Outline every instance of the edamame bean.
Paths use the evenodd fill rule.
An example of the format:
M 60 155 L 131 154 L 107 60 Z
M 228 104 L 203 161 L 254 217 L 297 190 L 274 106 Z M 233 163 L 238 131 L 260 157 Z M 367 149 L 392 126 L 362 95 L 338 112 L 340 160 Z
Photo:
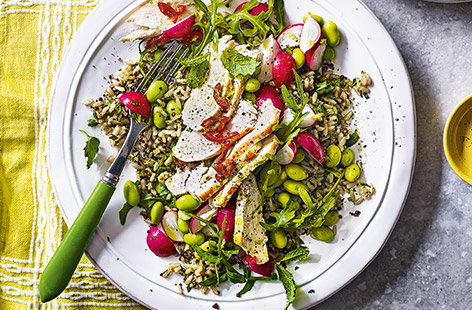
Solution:
M 360 172 L 360 167 L 355 163 L 353 163 L 347 167 L 344 174 L 345 179 L 349 182 L 353 182 L 359 179 L 361 171 Z
M 305 179 L 309 176 L 308 175 L 304 168 L 301 166 L 297 164 L 290 164 L 285 167 L 285 171 L 290 178 L 296 181 L 300 181 Z
M 150 216 L 151 222 L 156 224 L 160 222 L 164 213 L 165 209 L 164 210 L 164 205 L 162 202 L 158 201 L 154 203 L 151 209 Z
M 254 103 L 256 102 L 256 98 L 255 94 L 247 92 L 246 92 L 244 93 L 243 94 L 243 98 L 250 101 Z
M 186 221 L 191 219 L 191 216 L 187 214 L 189 213 L 181 210 L 179 210 L 178 213 L 178 218 L 183 220 Z
M 284 187 L 287 192 L 294 195 L 298 195 L 298 189 L 301 188 L 306 189 L 304 190 L 309 191 L 308 187 L 304 184 L 300 182 L 298 182 L 288 179 L 283 184 Z
M 270 188 L 265 191 L 263 196 L 266 197 L 271 197 L 275 194 L 275 190 L 272 188 Z
M 329 227 L 325 226 L 320 226 L 322 227 L 316 227 L 311 230 L 311 237 L 318 240 L 326 242 L 329 242 L 333 240 L 334 238 L 334 233 Z
M 200 247 L 201 249 L 207 252 L 212 252 L 217 250 L 217 243 L 213 240 L 208 240 L 201 244 Z
M 296 64 L 296 68 L 299 69 L 305 64 L 305 55 L 301 50 L 300 48 L 294 48 L 292 52 L 292 56 L 294 59 Z
M 162 49 L 157 49 L 154 53 L 154 60 L 156 60 L 157 62 L 158 59 L 162 54 L 164 50 Z
M 333 47 L 327 46 L 326 47 L 323 55 L 323 59 L 328 60 L 333 60 L 335 57 L 335 49 Z
M 166 121 L 165 123 L 166 117 L 163 110 L 160 106 L 156 106 L 153 110 L 153 122 L 156 127 L 160 129 L 162 129 L 166 127 Z
M 177 226 L 180 231 L 184 233 L 188 233 L 189 231 L 189 222 L 179 218 L 177 220 Z
M 199 232 L 198 234 L 187 233 L 183 236 L 184 242 L 190 245 L 194 245 L 197 246 L 203 244 L 205 241 L 205 236 L 204 234 Z
M 355 155 L 353 151 L 350 149 L 346 149 L 342 152 L 341 163 L 341 164 L 345 167 L 349 166 L 354 160 Z
M 327 226 L 331 226 L 336 224 L 339 220 L 339 213 L 333 210 L 331 210 L 326 214 L 325 219 L 323 224 Z
M 304 24 L 306 21 L 306 20 L 308 17 L 309 16 L 316 20 L 321 26 L 323 25 L 324 21 L 322 17 L 311 13 L 309 13 L 305 15 L 302 20 Z
M 340 42 L 341 36 L 337 26 L 335 22 L 331 21 L 326 21 L 323 25 L 322 27 L 322 31 L 327 40 L 328 45 L 332 47 L 333 47 L 337 46 Z
M 290 194 L 286 193 L 287 192 L 283 192 L 279 194 L 277 198 L 277 201 L 282 204 L 283 207 L 286 207 L 291 198 Z
M 127 181 L 126 181 L 123 187 L 123 191 L 124 197 L 127 203 L 132 206 L 136 206 L 139 204 L 140 200 L 140 193 L 138 188 L 136 184 L 129 180 Z
M 269 232 L 269 239 L 274 246 L 275 247 L 279 249 L 282 249 L 286 247 L 287 243 L 287 237 L 285 231 L 284 231 L 281 229 L 277 229 Z
M 303 149 L 299 148 L 298 147 L 297 153 L 293 161 L 293 163 L 297 164 L 301 162 L 305 159 L 306 153 Z
M 175 100 L 171 100 L 167 102 L 166 109 L 167 113 L 172 117 L 181 113 L 182 109 L 181 104 Z
M 245 91 L 252 93 L 256 92 L 260 88 L 261 84 L 256 78 L 251 78 L 246 82 L 245 87 Z
M 200 203 L 196 198 L 189 194 L 185 194 L 177 199 L 175 203 L 176 208 L 183 211 L 191 211 L 195 210 L 199 207 Z
M 341 151 L 339 147 L 338 146 L 333 144 L 333 145 L 328 146 L 326 150 L 327 158 L 326 156 L 326 161 L 325 163 L 327 167 L 332 168 L 336 167 L 340 162 L 341 160 Z
M 283 169 L 282 171 L 278 181 L 271 187 L 276 188 L 283 184 L 283 182 L 287 179 L 287 175 L 285 171 Z
M 151 102 L 155 102 L 159 99 L 160 99 L 164 96 L 168 89 L 167 85 L 164 81 L 160 80 L 155 80 L 157 81 L 152 82 L 148 89 L 147 88 L 146 95 L 147 99 Z

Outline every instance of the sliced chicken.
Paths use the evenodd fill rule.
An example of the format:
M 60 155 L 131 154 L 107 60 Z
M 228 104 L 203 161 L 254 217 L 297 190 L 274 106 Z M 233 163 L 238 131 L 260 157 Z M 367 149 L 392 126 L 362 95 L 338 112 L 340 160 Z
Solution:
M 258 153 L 256 158 L 248 162 L 241 163 L 239 168 L 236 173 L 232 177 L 223 187 L 218 193 L 217 195 L 210 200 L 210 205 L 217 207 L 224 207 L 231 198 L 233 193 L 236 191 L 241 184 L 256 168 L 264 163 L 268 160 L 268 155 L 274 155 L 280 142 L 276 136 L 272 135 L 263 141 L 262 147 Z
M 252 174 L 250 174 L 242 183 L 237 198 L 235 216 L 235 229 L 233 237 L 233 241 L 243 249 L 252 257 L 256 258 L 257 264 L 261 264 L 266 263 L 269 259 L 267 245 L 266 246 L 268 240 L 265 229 L 259 223 L 264 221 L 262 214 L 262 197 L 257 186 L 256 177 Z
M 186 187 L 189 193 L 193 194 L 195 196 L 202 202 L 206 201 L 220 189 L 222 185 L 216 178 L 217 173 L 214 169 L 210 167 L 205 170 L 201 169 L 199 171 L 195 171 L 194 175 L 189 177 L 186 183 Z
M 235 113 L 233 117 L 226 126 L 225 131 L 226 133 L 233 132 L 238 132 L 240 137 L 244 136 L 253 130 L 255 126 L 257 119 L 257 115 L 258 111 L 250 101 L 244 99 L 241 100 Z
M 183 131 L 176 144 L 172 150 L 175 157 L 180 160 L 186 162 L 192 162 L 201 161 L 212 158 L 218 155 L 222 150 L 222 146 L 218 143 L 207 140 L 200 132 L 191 131 Z
M 177 172 L 165 181 L 165 184 L 168 189 L 174 196 L 178 196 L 183 194 L 187 192 L 186 182 L 190 175 L 192 170 L 188 168 L 185 169 Z

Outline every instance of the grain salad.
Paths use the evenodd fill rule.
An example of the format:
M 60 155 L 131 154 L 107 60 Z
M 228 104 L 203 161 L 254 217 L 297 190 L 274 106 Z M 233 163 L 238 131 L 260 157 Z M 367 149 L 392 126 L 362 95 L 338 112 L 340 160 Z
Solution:
M 207 5 L 199 0 L 180 0 L 169 2 L 148 1 L 126 20 L 131 30 L 121 41 L 139 41 L 139 60 L 126 62 L 116 74 L 109 76 L 109 85 L 100 98 L 86 100 L 84 104 L 90 108 L 91 117 L 87 125 L 100 128 L 118 152 L 128 134 L 131 117 L 147 123 L 134 147 L 129 159 L 136 171 L 136 179 L 124 183 L 125 202 L 119 214 L 122 225 L 126 225 L 126 217 L 131 208 L 140 208 L 142 217 L 149 227 L 146 240 L 150 250 L 159 257 L 177 256 L 159 276 L 166 278 L 174 274 L 182 277 L 181 294 L 196 288 L 203 294 L 224 294 L 219 285 L 226 282 L 241 286 L 238 297 L 245 295 L 258 281 L 281 281 L 286 292 L 288 308 L 296 296 L 296 285 L 286 265 L 307 259 L 310 253 L 303 240 L 307 237 L 323 242 L 333 242 L 337 224 L 342 219 L 339 213 L 347 201 L 357 205 L 375 195 L 375 187 L 364 178 L 359 145 L 360 133 L 353 127 L 355 98 L 369 98 L 372 80 L 365 71 L 353 80 L 341 74 L 335 66 L 336 48 L 342 39 L 336 23 L 311 13 L 307 14 L 299 24 L 285 25 L 283 1 L 275 0 L 264 3 L 253 0 L 239 5 L 213 0 Z M 165 49 L 174 40 L 189 47 L 191 53 L 179 60 L 179 69 L 169 83 L 156 78 L 145 92 L 137 95 L 133 91 L 156 61 L 165 57 Z M 91 163 L 96 154 L 86 154 Z M 112 163 L 115 154 L 107 159 Z

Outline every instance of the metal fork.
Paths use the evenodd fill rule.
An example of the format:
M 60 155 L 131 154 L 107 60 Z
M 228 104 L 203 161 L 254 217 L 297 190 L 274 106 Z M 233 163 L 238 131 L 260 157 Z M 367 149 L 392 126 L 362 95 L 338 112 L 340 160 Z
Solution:
M 41 275 L 39 286 L 40 297 L 42 302 L 47 302 L 57 297 L 67 286 L 113 194 L 129 155 L 140 134 L 148 124 L 131 119 L 130 128 L 126 138 L 117 156 L 106 172 L 103 178 L 99 181 L 51 259 Z M 135 92 L 143 92 L 157 77 L 168 83 L 181 65 L 175 58 L 184 58 L 191 50 L 174 40 L 168 46 L 136 88 Z

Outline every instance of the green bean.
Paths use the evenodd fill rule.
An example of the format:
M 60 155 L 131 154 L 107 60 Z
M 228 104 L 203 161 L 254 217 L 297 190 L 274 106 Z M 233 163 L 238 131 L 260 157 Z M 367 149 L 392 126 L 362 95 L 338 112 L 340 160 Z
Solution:
M 157 81 L 152 82 L 146 92 L 146 96 L 149 101 L 152 102 L 156 102 L 157 100 L 162 98 L 168 90 L 168 86 L 167 85 L 164 81 L 160 80 L 155 80 Z
M 306 153 L 303 149 L 299 148 L 298 149 L 296 155 L 293 161 L 293 163 L 297 164 L 300 163 L 305 159 Z
M 334 238 L 334 233 L 329 227 L 325 226 L 320 226 L 322 227 L 316 227 L 311 230 L 311 234 L 312 238 L 316 239 L 321 241 L 328 242 L 332 241 Z
M 126 181 L 123 187 L 123 191 L 124 197 L 127 203 L 132 206 L 136 206 L 139 204 L 140 200 L 140 193 L 138 188 L 136 184 L 129 180 L 127 181 Z
M 332 168 L 336 167 L 340 162 L 341 160 L 341 152 L 340 148 L 336 145 L 332 144 L 334 145 L 329 145 L 326 150 L 326 154 L 327 156 L 326 161 L 325 163 L 327 167 Z
M 328 60 L 333 60 L 335 57 L 335 49 L 333 47 L 327 46 L 326 47 L 323 55 L 323 59 Z
M 256 102 L 256 95 L 252 93 L 246 92 L 243 93 L 243 98 L 250 101 L 254 103 Z
M 306 21 L 306 20 L 308 17 L 309 16 L 316 20 L 320 25 L 321 27 L 324 23 L 324 19 L 321 16 L 310 13 L 309 13 L 305 15 L 302 20 L 304 24 Z
M 361 172 L 360 167 L 355 163 L 353 163 L 347 167 L 344 174 L 344 178 L 349 182 L 353 182 L 359 179 Z
M 350 165 L 351 165 L 354 160 L 355 156 L 354 152 L 350 149 L 345 149 L 342 153 L 341 162 L 342 166 L 346 167 Z
M 178 212 L 178 218 L 183 220 L 186 221 L 191 219 L 191 216 L 187 213 L 189 212 L 187 212 L 180 210 Z
M 327 40 L 328 45 L 332 47 L 333 47 L 337 46 L 340 42 L 341 36 L 337 26 L 335 22 L 331 21 L 326 21 L 323 25 L 322 27 L 322 31 Z
M 153 122 L 156 127 L 160 129 L 162 129 L 166 127 L 166 121 L 165 123 L 166 117 L 163 110 L 160 106 L 155 106 L 153 110 Z
M 325 219 L 323 224 L 327 226 L 331 226 L 336 224 L 339 220 L 340 217 L 338 212 L 331 210 L 326 214 Z
M 175 100 L 171 99 L 173 100 L 168 101 L 166 106 L 166 110 L 169 115 L 173 117 L 174 116 L 180 114 L 182 110 L 181 104 Z
M 160 222 L 164 213 L 165 209 L 164 210 L 164 205 L 162 202 L 158 201 L 156 201 L 153 205 L 151 209 L 150 216 L 151 222 L 156 224 Z
M 286 166 L 285 167 L 285 171 L 290 178 L 296 181 L 301 181 L 307 178 L 309 176 L 308 175 L 304 168 L 301 166 L 297 164 L 290 164 Z
M 285 190 L 291 194 L 296 195 L 298 195 L 298 189 L 301 188 L 306 189 L 304 190 L 309 191 L 308 187 L 304 184 L 300 182 L 292 181 L 294 180 L 287 179 L 283 184 Z
M 188 233 L 189 231 L 189 222 L 179 218 L 177 220 L 177 226 L 180 231 L 184 233 Z
M 290 194 L 287 193 L 287 192 L 283 192 L 279 194 L 277 198 L 277 201 L 282 204 L 283 207 L 286 207 L 291 198 Z
M 305 55 L 301 50 L 300 48 L 294 48 L 292 52 L 292 56 L 294 59 L 296 64 L 296 68 L 299 69 L 305 64 Z
M 185 194 L 177 199 L 175 203 L 176 208 L 183 211 L 191 211 L 195 210 L 199 207 L 200 203 L 196 198 L 189 194 Z
M 183 236 L 184 242 L 190 245 L 194 245 L 198 246 L 204 243 L 205 241 L 205 236 L 204 234 L 199 232 L 198 234 L 187 233 Z
M 251 78 L 246 82 L 245 87 L 245 91 L 250 93 L 254 93 L 254 92 L 258 91 L 261 85 L 261 83 L 255 78 Z
M 274 246 L 275 247 L 279 249 L 282 249 L 286 247 L 287 243 L 287 237 L 285 231 L 281 229 L 277 229 L 269 232 L 269 239 Z

